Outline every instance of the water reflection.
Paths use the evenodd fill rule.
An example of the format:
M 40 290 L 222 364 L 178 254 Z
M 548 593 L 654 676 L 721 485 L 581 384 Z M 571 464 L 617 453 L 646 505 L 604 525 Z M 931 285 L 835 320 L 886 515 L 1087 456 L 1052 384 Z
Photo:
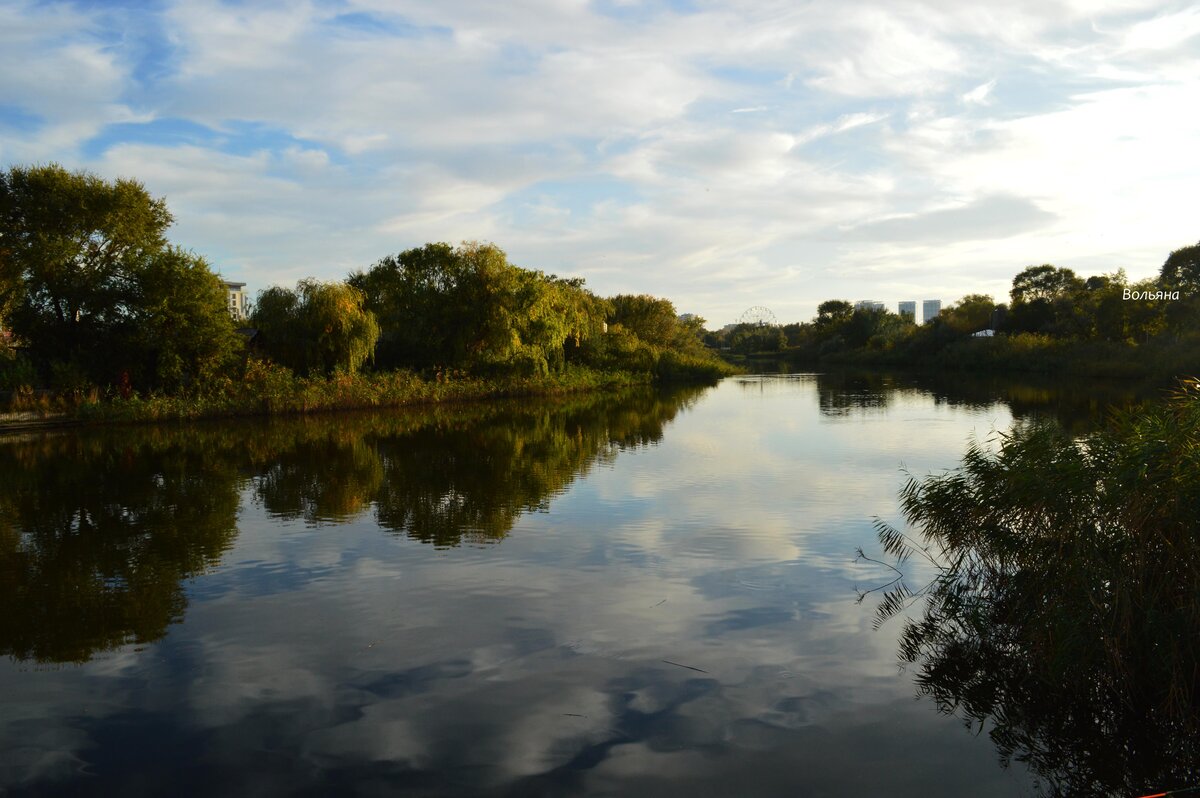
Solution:
M 63 436 L 0 447 L 0 648 L 1 654 L 44 662 L 86 662 L 96 651 L 157 640 L 181 617 L 186 603 L 180 583 L 215 566 L 236 534 L 239 474 L 230 448 L 186 445 L 181 437 L 169 443 L 150 436 L 101 436 L 88 438 Z
M 1055 796 L 1133 796 L 1200 784 L 1200 706 L 1196 705 L 1195 663 L 1167 663 L 1157 646 L 1122 653 L 1118 663 L 1106 651 L 1086 660 L 1064 647 L 1046 647 L 1044 618 L 1030 614 L 1024 622 L 1002 614 L 1003 591 L 995 585 L 960 595 L 927 616 L 905 636 L 903 657 L 919 665 L 918 686 L 943 712 L 957 714 L 975 729 L 987 729 L 1004 763 L 1024 762 L 1046 782 L 1047 794 Z M 1186 708 L 1164 711 L 1165 691 L 1186 681 Z M 1200 635 L 1200 625 L 1175 630 L 1181 637 Z M 1055 590 L 1041 599 L 1061 602 Z M 1083 629 L 1090 619 L 1078 618 Z
M 1050 419 L 1072 433 L 1080 434 L 1090 431 L 1103 422 L 1112 408 L 1125 408 L 1160 395 L 1159 387 L 1112 380 L 1064 380 L 1050 377 L 903 373 L 841 371 L 793 378 L 816 379 L 821 413 L 828 417 L 851 417 L 880 414 L 898 401 L 931 398 L 938 404 L 967 409 L 981 409 L 998 404 L 1008 406 L 1014 419 Z
M 811 375 L 741 386 L 733 379 L 708 392 L 630 394 L 431 408 L 411 412 L 121 430 L 3 442 L 0 475 L 5 577 L 32 561 L 32 527 L 42 507 L 67 516 L 84 503 L 125 519 L 147 501 L 173 514 L 175 533 L 148 521 L 136 527 L 140 542 L 78 564 L 41 598 L 13 587 L 3 596 L 6 615 L 29 614 L 28 602 L 51 603 L 84 574 L 137 570 L 186 544 L 199 552 L 166 569 L 167 620 L 142 633 L 120 617 L 105 642 L 64 620 L 62 653 L 2 639 L 9 656 L 52 662 L 93 658 L 78 668 L 41 668 L 0 660 L 0 790 L 12 795 L 66 794 L 774 795 L 968 795 L 990 798 L 1030 795 L 1023 771 L 996 767 L 993 744 L 913 700 L 911 682 L 895 668 L 895 636 L 872 633 L 870 608 L 853 604 L 853 587 L 868 577 L 851 555 L 870 535 L 870 516 L 893 513 L 901 460 L 920 471 L 955 463 L 971 430 L 1012 421 L 1002 405 L 956 406 L 904 384 L 847 384 L 844 415 L 823 414 L 818 378 Z M 224 541 L 207 544 L 184 512 L 185 498 L 205 501 Z M 44 503 L 22 515 L 12 510 L 28 493 Z M 885 403 L 855 411 L 872 391 Z
M 899 616 L 919 597 L 917 617 L 906 621 L 899 643 L 900 659 L 916 667 L 916 684 L 943 712 L 957 714 L 973 728 L 987 729 L 1004 762 L 1026 762 L 1055 796 L 1130 796 L 1200 787 L 1200 669 L 1196 657 L 1200 631 L 1195 511 L 1200 489 L 1195 470 L 1199 407 L 1182 393 L 1165 406 L 1077 441 L 1051 425 L 1029 426 L 1007 436 L 994 452 L 972 444 L 958 470 L 908 483 L 900 494 L 906 520 L 921 530 L 920 545 L 885 523 L 878 528 L 883 549 L 903 563 L 912 554 L 937 568 L 932 582 L 915 594 L 898 578 L 877 608 L 881 621 Z
M 288 520 L 302 519 L 311 524 L 346 522 L 363 513 L 379 490 L 384 478 L 383 466 L 375 447 L 365 439 L 361 424 L 333 425 L 325 418 L 314 424 L 289 425 L 293 434 L 290 440 L 277 441 L 257 465 L 253 493 L 272 516 Z
M 549 500 L 598 463 L 610 463 L 620 449 L 653 444 L 662 439 L 664 426 L 703 389 L 691 388 L 665 396 L 648 391 L 631 393 L 615 401 L 611 398 L 577 402 L 551 411 L 511 410 L 497 413 L 485 424 L 469 426 L 433 424 L 402 438 L 381 441 L 377 447 L 384 475 L 376 500 L 376 520 L 382 528 L 439 546 L 454 546 L 465 540 L 477 543 L 503 539 L 521 513 L 547 510 Z
M 108 430 L 85 434 L 38 437 L 0 447 L 0 654 L 43 662 L 85 662 L 98 652 L 161 639 L 171 623 L 180 621 L 187 603 L 181 583 L 214 568 L 235 537 L 243 487 L 274 517 L 316 525 L 345 523 L 372 509 L 381 528 L 441 547 L 503 539 L 522 513 L 547 509 L 550 500 L 598 462 L 610 462 L 621 449 L 660 441 L 665 425 L 704 389 L 692 388 L 665 394 L 647 390 L 581 397 L 524 406 L 511 403 L 423 409 L 383 415 L 328 416 L 270 422 Z

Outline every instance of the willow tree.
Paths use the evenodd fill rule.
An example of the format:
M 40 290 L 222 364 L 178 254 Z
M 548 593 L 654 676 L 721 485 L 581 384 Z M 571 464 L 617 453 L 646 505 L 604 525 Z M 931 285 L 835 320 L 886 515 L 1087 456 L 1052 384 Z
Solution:
M 365 292 L 367 307 L 378 315 L 382 328 L 378 356 L 379 366 L 423 368 L 441 366 L 488 371 L 544 372 L 562 367 L 564 345 L 571 346 L 602 331 L 607 305 L 584 289 L 581 280 L 564 279 L 511 265 L 504 251 L 492 244 L 468 242 L 456 247 L 443 243 L 429 244 L 382 259 L 366 272 L 353 273 L 347 282 Z
M 331 374 L 338 371 L 353 373 L 372 357 L 380 330 L 375 315 L 364 306 L 365 299 L 362 291 L 345 283 L 307 279 L 299 282 L 295 290 L 275 286 L 259 293 L 252 322 L 259 329 L 265 350 L 270 357 L 300 374 Z

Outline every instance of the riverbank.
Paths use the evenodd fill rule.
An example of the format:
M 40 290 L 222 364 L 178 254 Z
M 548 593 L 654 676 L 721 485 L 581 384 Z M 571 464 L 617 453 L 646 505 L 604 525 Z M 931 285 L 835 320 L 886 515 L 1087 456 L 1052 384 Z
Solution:
M 1154 340 L 1140 345 L 1122 342 L 1065 340 L 1043 335 L 1026 333 L 953 341 L 934 351 L 915 350 L 910 348 L 875 349 L 867 348 L 821 352 L 808 348 L 797 348 L 751 356 L 735 363 L 747 366 L 760 359 L 785 362 L 792 367 L 823 368 L 837 367 L 896 368 L 933 372 L 967 372 L 997 374 L 1039 374 L 1160 381 L 1200 374 L 1200 338 L 1194 335 L 1181 337 L 1175 340 Z
M 370 409 L 440 403 L 558 395 L 618 389 L 640 385 L 712 382 L 737 370 L 725 363 L 655 375 L 647 372 L 600 371 L 574 365 L 557 374 L 528 377 L 473 377 L 460 372 L 437 372 L 425 377 L 409 371 L 299 378 L 286 368 L 260 361 L 250 361 L 241 380 L 227 379 L 200 392 L 182 396 L 146 395 L 32 396 L 0 417 L 0 433 L 21 431 L 32 428 L 90 424 L 177 421 L 243 416 L 286 415 Z

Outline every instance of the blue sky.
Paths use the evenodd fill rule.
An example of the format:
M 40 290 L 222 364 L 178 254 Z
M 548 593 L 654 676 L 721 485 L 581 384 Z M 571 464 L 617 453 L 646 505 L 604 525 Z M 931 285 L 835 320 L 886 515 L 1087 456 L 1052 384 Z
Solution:
M 247 2 L 0 2 L 0 165 L 57 162 L 110 177 L 135 177 L 168 202 L 177 220 L 170 236 L 252 290 L 309 276 L 336 280 L 389 254 L 430 241 L 493 240 L 519 265 L 585 278 L 597 293 L 654 293 L 720 326 L 753 305 L 766 305 L 783 321 L 809 319 L 823 299 L 942 299 L 945 304 L 974 291 L 1005 297 L 1013 273 L 1046 261 L 1089 275 L 1124 268 L 1135 279 L 1154 275 L 1169 251 L 1200 240 L 1194 200 L 1200 173 L 1200 9 L 1193 3 L 1069 0 L 976 5 L 957 2 L 776 2 L 772 0 L 624 0 Z

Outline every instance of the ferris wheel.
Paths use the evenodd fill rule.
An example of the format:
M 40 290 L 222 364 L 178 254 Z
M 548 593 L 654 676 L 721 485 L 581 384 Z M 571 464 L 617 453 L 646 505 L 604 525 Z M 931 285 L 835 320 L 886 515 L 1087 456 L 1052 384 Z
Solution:
M 764 306 L 753 306 L 745 311 L 739 318 L 739 324 L 748 324 L 758 326 L 777 326 L 778 322 L 772 311 Z

